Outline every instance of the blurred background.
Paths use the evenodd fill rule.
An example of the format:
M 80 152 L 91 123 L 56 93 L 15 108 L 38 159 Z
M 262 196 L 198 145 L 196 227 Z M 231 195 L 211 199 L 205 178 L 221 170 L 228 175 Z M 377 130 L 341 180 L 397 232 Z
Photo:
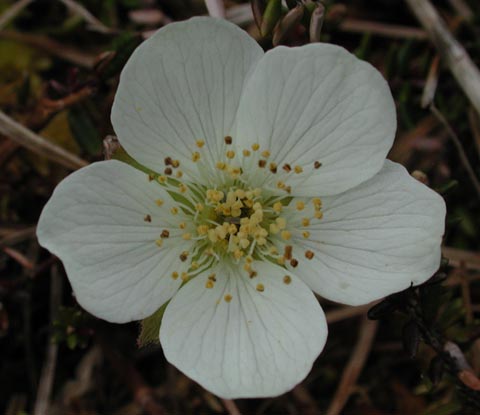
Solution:
M 480 3 L 476 0 L 353 0 L 314 2 L 263 0 L 246 1 L 156 0 L 0 0 L 0 413 L 9 415 L 102 414 L 123 415 L 146 414 L 347 414 L 440 415 L 480 413 L 480 184 L 480 74 Z M 160 345 L 151 342 L 139 323 L 118 326 L 97 319 L 78 307 L 60 261 L 38 246 L 34 231 L 40 212 L 58 182 L 72 171 L 104 157 L 121 157 L 110 121 L 110 111 L 121 69 L 134 49 L 155 30 L 168 23 L 210 13 L 229 19 L 248 31 L 266 51 L 278 44 L 297 46 L 316 40 L 341 45 L 378 68 L 389 81 L 398 109 L 398 133 L 389 158 L 405 165 L 414 176 L 442 194 L 449 206 L 441 269 L 427 284 L 390 297 L 377 305 L 346 307 L 320 300 L 327 312 L 330 333 L 326 347 L 306 380 L 289 393 L 273 399 L 227 401 L 213 396 L 165 362 Z

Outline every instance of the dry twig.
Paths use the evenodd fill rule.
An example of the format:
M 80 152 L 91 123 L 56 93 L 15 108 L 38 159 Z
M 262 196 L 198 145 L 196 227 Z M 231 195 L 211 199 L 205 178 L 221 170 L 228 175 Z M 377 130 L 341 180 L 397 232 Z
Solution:
M 47 350 L 46 359 L 42 370 L 33 413 L 35 415 L 49 414 L 50 398 L 53 386 L 58 350 L 58 344 L 54 342 L 48 336 L 47 345 Z M 50 303 L 50 323 L 53 324 L 57 317 L 58 311 L 61 304 L 62 288 L 62 278 L 59 272 L 58 265 L 54 264 L 52 267 L 51 278 Z
M 0 31 L 0 38 L 2 38 L 20 42 L 42 50 L 47 53 L 74 64 L 89 69 L 93 68 L 96 58 L 96 57 L 71 47 L 58 42 L 45 36 L 37 34 L 34 35 L 30 34 L 4 30 L 5 31 Z
M 222 399 L 222 401 L 229 415 L 241 415 L 241 413 L 233 400 L 227 399 Z
M 74 13 L 82 17 L 89 25 L 92 30 L 102 33 L 107 34 L 112 33 L 116 33 L 116 31 L 106 26 L 99 20 L 94 16 L 82 5 L 73 0 L 60 0 L 64 5 Z
M 0 31 L 25 8 L 34 0 L 20 0 L 16 2 L 12 4 L 12 6 L 5 10 L 3 14 L 0 17 Z
M 209 15 L 213 17 L 221 18 L 225 18 L 225 6 L 223 2 L 223 0 L 205 0 L 205 4 L 207 8 Z
M 344 369 L 340 383 L 329 407 L 326 414 L 329 415 L 339 415 L 342 411 L 349 398 L 366 361 L 372 345 L 373 340 L 377 330 L 378 322 L 369 320 L 365 318 L 359 330 L 359 337 L 357 343 L 349 361 Z
M 429 37 L 436 47 L 438 52 L 451 71 L 479 114 L 480 114 L 480 72 L 471 59 L 467 52 L 463 47 L 454 37 L 448 29 L 446 25 L 430 2 L 429 0 L 406 0 L 410 8 L 427 32 Z
M 449 261 L 449 265 L 459 267 L 463 263 L 466 269 L 476 270 L 480 270 L 480 253 L 478 252 L 468 251 L 456 248 L 448 247 L 442 247 L 442 253 Z
M 433 103 L 430 107 L 431 112 L 435 115 L 438 120 L 443 124 L 455 146 L 459 155 L 461 161 L 476 191 L 479 198 L 480 198 L 480 183 L 473 169 L 463 148 L 463 146 L 458 136 L 453 129 L 447 120 L 439 110 L 438 110 Z
M 4 112 L 0 111 L 0 133 L 8 137 L 37 154 L 45 157 L 54 162 L 70 169 L 77 169 L 85 166 L 89 163 L 82 159 L 62 148 L 52 143 L 28 129 L 5 114 Z

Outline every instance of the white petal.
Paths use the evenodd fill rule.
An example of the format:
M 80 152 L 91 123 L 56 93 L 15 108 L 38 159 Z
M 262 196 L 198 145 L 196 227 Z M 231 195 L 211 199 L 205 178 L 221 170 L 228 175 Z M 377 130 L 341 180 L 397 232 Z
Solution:
M 396 128 L 395 106 L 388 85 L 379 72 L 368 63 L 361 61 L 341 47 L 324 44 L 316 44 L 295 48 L 278 47 L 266 53 L 256 66 L 249 79 L 240 103 L 234 138 L 238 136 L 245 146 L 257 141 L 263 150 L 269 150 L 271 154 L 270 160 L 281 166 L 286 164 L 302 166 L 304 174 L 296 175 L 292 173 L 286 181 L 292 188 L 292 194 L 307 196 L 313 194 L 331 195 L 340 193 L 368 179 L 380 170 L 393 141 Z M 313 168 L 316 161 L 323 165 L 318 169 Z
M 145 318 L 154 312 L 176 292 L 181 282 L 170 277 L 173 271 L 186 271 L 179 257 L 182 251 L 188 249 L 189 245 L 179 237 L 178 223 L 181 219 L 171 214 L 169 210 L 173 203 L 169 196 L 157 182 L 149 182 L 145 173 L 118 161 L 107 161 L 93 164 L 72 174 L 58 185 L 40 217 L 37 233 L 40 244 L 59 257 L 63 261 L 70 281 L 80 304 L 94 315 L 113 322 L 123 322 Z M 155 243 L 163 229 L 169 230 L 170 235 L 160 249 Z M 154 202 L 161 198 L 165 203 L 161 208 Z M 144 220 L 146 215 L 151 215 L 151 223 Z
M 167 307 L 160 331 L 160 338 L 167 360 L 211 392 L 224 398 L 257 397 L 275 396 L 290 390 L 308 374 L 314 361 L 323 348 L 327 335 L 327 328 L 324 314 L 310 289 L 291 273 L 291 283 L 287 285 L 282 281 L 287 271 L 275 265 L 263 263 L 253 264 L 258 273 L 258 277 L 251 279 L 241 270 L 217 267 L 215 271 L 217 281 L 212 289 L 206 289 L 207 274 L 197 277 L 180 290 Z M 264 284 L 264 292 L 256 291 L 257 284 Z M 228 304 L 224 299 L 227 293 L 233 297 Z
M 170 24 L 163 28 L 137 48 L 123 70 L 112 110 L 112 123 L 121 143 L 130 155 L 143 164 L 157 171 L 162 171 L 164 158 L 168 156 L 186 163 L 197 149 L 194 142 L 201 140 L 206 141 L 205 155 L 213 165 L 224 145 L 224 137 L 230 133 L 245 80 L 252 66 L 263 55 L 263 51 L 249 35 L 234 25 L 223 20 L 203 17 L 197 17 L 184 22 Z
M 295 250 L 311 250 L 316 255 L 310 261 L 302 254 L 298 255 L 299 264 L 295 271 L 317 293 L 331 300 L 352 305 L 360 305 L 424 282 L 438 269 L 441 257 L 440 248 L 444 227 L 445 203 L 439 195 L 411 177 L 402 166 L 387 160 L 382 170 L 370 180 L 340 195 L 322 198 L 324 218 L 317 224 L 308 229 L 312 233 L 308 240 L 297 238 Z

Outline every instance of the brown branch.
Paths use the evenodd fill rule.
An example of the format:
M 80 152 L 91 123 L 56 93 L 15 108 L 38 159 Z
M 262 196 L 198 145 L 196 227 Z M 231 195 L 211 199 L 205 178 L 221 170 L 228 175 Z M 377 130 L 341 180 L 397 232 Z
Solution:
M 369 320 L 365 317 L 359 330 L 359 338 L 351 356 L 343 372 L 340 383 L 327 411 L 326 415 L 340 415 L 348 400 L 352 392 L 369 354 L 378 326 L 378 322 Z
M 473 270 L 480 270 L 480 253 L 478 252 L 468 251 L 456 248 L 448 247 L 443 247 L 442 252 L 443 256 L 449 260 L 449 265 L 459 267 L 463 261 L 465 268 Z
M 436 47 L 438 52 L 477 111 L 480 115 L 480 72 L 471 59 L 467 52 L 463 47 L 454 37 L 448 29 L 445 23 L 441 18 L 436 10 L 432 5 L 429 0 L 406 0 L 411 10 L 427 32 L 430 39 Z
M 116 33 L 117 31 L 106 26 L 98 19 L 94 16 L 82 5 L 72 0 L 60 0 L 64 5 L 74 13 L 83 18 L 89 25 L 92 30 L 102 33 L 107 34 Z
M 48 141 L 14 120 L 1 111 L 0 112 L 0 133 L 8 137 L 19 144 L 37 154 L 43 156 L 56 163 L 73 170 L 86 166 L 88 162 L 82 159 L 62 148 Z

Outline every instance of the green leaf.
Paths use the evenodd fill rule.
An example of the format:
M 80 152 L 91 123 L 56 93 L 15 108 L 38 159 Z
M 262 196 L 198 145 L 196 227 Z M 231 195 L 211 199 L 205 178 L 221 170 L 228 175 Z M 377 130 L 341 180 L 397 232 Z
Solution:
M 137 341 L 137 343 L 140 348 L 152 344 L 159 344 L 159 332 L 163 315 L 168 304 L 168 301 L 158 309 L 155 313 L 143 320 L 141 322 L 140 332 Z
M 101 150 L 101 144 L 98 131 L 93 122 L 88 112 L 81 106 L 76 106 L 71 108 L 68 114 L 68 120 L 71 131 L 75 139 L 81 148 L 90 155 L 98 155 Z
M 118 74 L 123 68 L 125 64 L 133 52 L 141 42 L 141 38 L 138 34 L 125 33 L 117 38 L 113 43 L 112 48 L 115 52 L 111 59 L 103 65 L 100 71 L 100 76 L 102 80 L 108 79 Z

